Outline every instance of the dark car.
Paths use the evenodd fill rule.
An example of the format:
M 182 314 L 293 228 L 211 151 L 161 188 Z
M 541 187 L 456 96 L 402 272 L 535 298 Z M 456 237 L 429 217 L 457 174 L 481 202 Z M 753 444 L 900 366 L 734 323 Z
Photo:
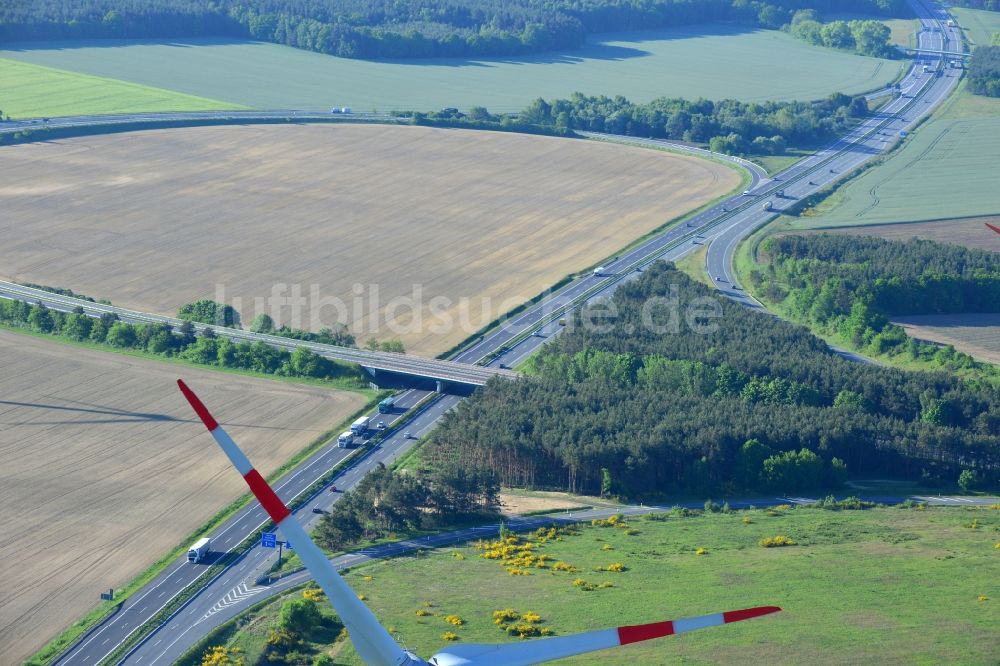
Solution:
M 326 512 L 322 509 L 318 507 L 314 507 L 312 510 L 312 513 L 317 514 L 325 514 Z

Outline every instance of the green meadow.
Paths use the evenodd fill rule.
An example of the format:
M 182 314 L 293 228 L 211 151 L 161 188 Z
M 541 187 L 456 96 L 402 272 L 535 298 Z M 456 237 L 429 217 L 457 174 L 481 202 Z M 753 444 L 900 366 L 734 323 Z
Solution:
M 144 85 L 37 65 L 0 57 L 0 111 L 14 119 L 72 115 L 137 113 L 159 111 L 193 111 L 241 108 L 239 104 L 219 101 Z
M 543 567 L 483 558 L 473 545 L 423 553 L 362 566 L 347 575 L 347 581 L 404 645 L 426 658 L 445 645 L 444 632 L 452 632 L 460 643 L 513 641 L 493 622 L 493 612 L 502 609 L 538 613 L 542 621 L 535 624 L 560 635 L 619 625 L 636 624 L 761 605 L 780 605 L 783 612 L 763 618 L 558 662 L 578 666 L 614 663 L 757 664 L 993 664 L 1000 651 L 1000 511 L 984 508 L 879 508 L 862 511 L 789 508 L 698 515 L 660 514 L 660 520 L 633 518 L 624 526 L 585 526 L 549 539 L 524 534 L 520 543 L 534 543 L 530 553 L 549 557 Z M 241 620 L 242 632 L 232 623 L 209 642 L 242 648 L 249 663 L 255 663 L 278 616 L 277 602 Z M 342 640 L 330 644 L 336 632 L 324 628 L 296 648 L 302 655 L 330 654 L 336 664 L 361 664 L 350 645 Z M 795 545 L 765 549 L 758 541 L 775 536 L 788 537 Z M 555 562 L 565 562 L 574 570 L 557 572 Z M 529 575 L 509 575 L 511 567 Z M 457 615 L 461 625 L 446 620 Z
M 993 33 L 1000 33 L 1000 13 L 991 11 L 959 8 L 952 8 L 951 11 L 956 18 L 958 23 L 974 46 L 990 45 Z
M 777 31 L 753 30 L 733 25 L 702 25 L 670 30 L 596 35 L 583 49 L 522 57 L 468 60 L 452 59 L 389 62 L 343 59 L 272 44 L 223 40 L 199 40 L 151 43 L 99 42 L 13 44 L 0 51 L 0 57 L 111 78 L 256 108 L 325 110 L 334 105 L 350 107 L 355 111 L 432 110 L 448 106 L 466 108 L 480 104 L 495 112 L 521 111 L 534 97 L 566 97 L 577 91 L 587 94 L 623 95 L 640 103 L 662 96 L 694 98 L 758 100 L 818 99 L 834 92 L 858 93 L 883 86 L 898 75 L 900 63 L 815 47 Z
M 963 86 L 934 118 L 917 129 L 906 139 L 906 143 L 883 163 L 870 169 L 838 190 L 814 210 L 794 221 L 793 226 L 800 228 L 832 227 L 956 218 L 1000 213 L 1000 200 L 996 193 L 996 156 L 1000 154 L 1000 100 L 973 95 L 965 91 Z
M 808 215 L 794 221 L 791 226 L 799 228 L 831 227 L 958 218 L 1000 213 L 1000 202 L 995 193 L 996 155 L 1000 154 L 1000 100 L 974 95 L 966 91 L 963 86 L 934 117 L 911 134 L 906 143 L 882 164 L 869 170 L 837 191 Z M 1000 31 L 1000 12 L 953 8 L 953 12 L 966 34 L 974 44 L 989 44 L 992 34 Z

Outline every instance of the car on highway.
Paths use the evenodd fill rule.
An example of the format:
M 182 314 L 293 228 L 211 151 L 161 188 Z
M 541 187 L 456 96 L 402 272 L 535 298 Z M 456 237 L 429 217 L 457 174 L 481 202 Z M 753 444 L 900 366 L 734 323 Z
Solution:
M 334 493 L 339 492 L 338 488 L 335 485 L 331 485 L 329 489 L 329 492 Z
M 413 439 L 414 437 L 410 431 L 405 431 L 403 434 L 404 439 Z
M 312 513 L 317 514 L 324 514 L 327 512 L 322 509 L 318 507 L 314 507 L 313 509 L 312 507 Z
M 386 430 L 387 426 L 387 425 L 384 420 L 380 420 L 379 422 L 378 420 L 377 427 L 376 425 L 377 430 L 382 431 Z
M 749 190 L 744 190 L 742 193 L 742 195 L 748 196 L 752 196 L 752 192 Z

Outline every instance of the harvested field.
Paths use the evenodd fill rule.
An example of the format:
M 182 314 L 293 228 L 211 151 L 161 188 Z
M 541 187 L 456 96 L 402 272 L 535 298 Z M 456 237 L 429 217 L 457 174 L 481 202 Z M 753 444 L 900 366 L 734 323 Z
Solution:
M 956 315 L 929 315 L 894 317 L 892 321 L 904 328 L 910 337 L 954 346 L 956 350 L 963 352 L 980 360 L 1000 365 L 1000 313 L 968 313 Z
M 0 664 L 17 664 L 98 603 L 98 592 L 127 583 L 247 489 L 206 434 L 177 389 L 175 380 L 181 373 L 207 400 L 264 475 L 274 470 L 295 453 L 359 408 L 365 398 L 359 394 L 222 374 L 59 344 L 27 335 L 0 331 L 0 455 L 4 459 L 0 503 L 6 534 L 0 552 L 8 572 L 0 605 Z
M 402 339 L 408 351 L 432 355 L 449 348 L 480 327 L 573 271 L 583 270 L 665 222 L 739 186 L 739 173 L 718 163 L 646 149 L 585 141 L 511 134 L 412 127 L 315 125 L 189 128 L 92 137 L 4 148 L 5 180 L 0 186 L 0 237 L 0 274 L 9 279 L 65 287 L 135 309 L 173 315 L 181 304 L 207 297 L 237 306 L 247 325 L 256 312 L 268 312 L 277 322 L 314 330 L 344 321 L 362 342 L 369 337 Z
M 1000 235 L 987 228 L 986 222 L 1000 228 L 1000 217 L 993 216 L 924 222 L 890 224 L 826 229 L 821 232 L 828 233 L 874 236 L 889 240 L 905 241 L 911 238 L 916 238 L 963 246 L 970 248 L 1000 252 Z

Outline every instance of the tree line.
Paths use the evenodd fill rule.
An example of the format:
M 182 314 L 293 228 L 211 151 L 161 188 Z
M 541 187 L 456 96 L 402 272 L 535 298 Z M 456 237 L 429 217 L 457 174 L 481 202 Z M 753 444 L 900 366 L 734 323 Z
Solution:
M 517 115 L 494 114 L 484 107 L 472 107 L 466 114 L 452 108 L 430 113 L 403 111 L 399 115 L 410 117 L 413 124 L 539 133 L 572 137 L 574 130 L 602 132 L 624 135 L 668 139 L 706 145 L 714 152 L 751 156 L 784 154 L 789 148 L 808 149 L 844 133 L 869 112 L 865 96 L 851 97 L 838 92 L 815 102 L 744 102 L 737 100 L 712 101 L 703 99 L 659 98 L 645 104 L 634 103 L 622 96 L 591 96 L 575 93 L 568 99 L 546 100 L 538 97 Z
M 775 29 L 787 24 L 798 9 L 853 11 L 882 15 L 906 15 L 909 10 L 904 0 L 698 0 L 483 0 L 339 0 L 335 3 L 319 0 L 151 0 L 138 3 L 127 0 L 11 0 L 0 5 L 0 40 L 107 38 L 162 38 L 222 36 L 257 39 L 344 57 L 361 58 L 415 58 L 508 55 L 579 47 L 588 33 L 659 28 L 715 21 L 733 21 Z
M 499 484 L 497 475 L 489 469 L 467 470 L 455 465 L 443 464 L 416 474 L 396 472 L 379 463 L 353 490 L 345 492 L 343 496 L 321 520 L 315 532 L 317 541 L 330 551 L 344 550 L 363 542 L 424 528 L 439 528 L 473 517 L 495 514 L 499 501 Z
M 1000 97 L 1000 45 L 992 45 L 988 46 L 980 46 L 975 49 L 968 69 L 969 89 L 976 94 L 994 97 Z
M 732 154 L 762 155 L 783 153 L 789 147 L 809 148 L 843 133 L 869 112 L 864 96 L 850 97 L 839 92 L 816 102 L 744 102 L 736 100 L 711 101 L 703 99 L 659 98 L 645 104 L 633 103 L 624 97 L 588 96 L 575 93 L 568 99 L 557 99 L 550 102 L 540 98 L 531 103 L 519 116 L 520 121 L 559 129 L 580 130 L 676 140 L 709 145 L 712 150 Z
M 900 56 L 900 51 L 890 43 L 891 32 L 888 26 L 878 20 L 855 20 L 847 21 L 839 20 L 823 23 L 819 12 L 812 9 L 796 11 L 787 27 L 790 34 L 811 44 L 833 48 L 849 50 L 868 56 L 887 58 L 895 58 Z
M 446 416 L 421 453 L 428 465 L 457 463 L 468 470 L 496 470 L 503 484 L 598 493 L 605 487 L 626 498 L 652 498 L 678 492 L 719 493 L 762 490 L 786 492 L 841 482 L 847 473 L 955 482 L 962 467 L 975 468 L 983 482 L 994 482 L 1000 462 L 1000 395 L 990 386 L 967 383 L 946 372 L 909 372 L 843 360 L 804 328 L 719 298 L 710 330 L 682 325 L 686 310 L 714 293 L 663 262 L 656 264 L 638 280 L 621 285 L 610 300 L 575 315 L 563 335 L 548 343 L 532 362 L 528 379 L 491 382 Z M 600 326 L 585 325 L 601 312 L 614 314 Z
M 211 329 L 206 329 L 201 336 L 196 336 L 193 324 L 188 320 L 175 329 L 164 323 L 134 324 L 121 321 L 116 314 L 107 313 L 98 318 L 87 316 L 80 308 L 70 313 L 53 310 L 40 303 L 30 304 L 23 301 L 0 299 L 0 323 L 74 341 L 85 341 L 117 349 L 141 350 L 151 354 L 182 359 L 198 364 L 239 369 L 280 376 L 353 381 L 360 385 L 365 382 L 358 367 L 320 356 L 305 348 L 298 348 L 291 352 L 273 347 L 263 342 L 235 342 L 219 336 Z
M 806 236 L 790 235 L 770 238 L 761 244 L 760 257 L 766 268 L 750 273 L 751 283 L 768 301 L 784 303 L 794 318 L 838 335 L 857 348 L 873 355 L 908 354 L 910 358 L 933 361 L 951 369 L 978 369 L 987 374 L 996 375 L 989 364 L 982 364 L 949 346 L 940 347 L 909 338 L 903 329 L 888 320 L 894 315 L 949 314 L 972 312 L 1000 312 L 1000 255 L 991 252 L 915 239 L 903 242 L 860 236 L 822 234 Z

